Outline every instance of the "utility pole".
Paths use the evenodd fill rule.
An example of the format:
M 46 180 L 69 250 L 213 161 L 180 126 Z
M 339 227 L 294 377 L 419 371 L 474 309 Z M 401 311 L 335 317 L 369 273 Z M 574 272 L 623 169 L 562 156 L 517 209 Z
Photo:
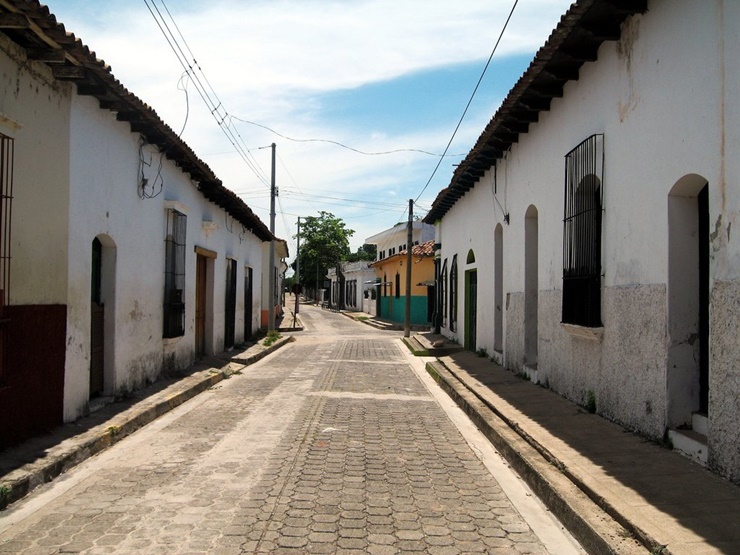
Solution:
M 409 199 L 408 219 L 407 234 L 407 250 L 406 263 L 407 267 L 406 276 L 406 292 L 404 336 L 406 338 L 410 337 L 411 313 L 411 281 L 412 267 L 413 227 L 413 199 Z
M 275 199 L 277 194 L 276 187 L 275 171 L 276 163 L 276 144 L 272 142 L 271 147 L 272 154 L 271 163 L 271 190 L 270 213 L 270 231 L 272 236 L 270 244 L 269 257 L 269 285 L 268 289 L 269 293 L 268 310 L 268 331 L 273 331 L 275 328 L 275 237 Z
M 301 219 L 302 218 L 298 217 L 297 224 L 297 236 L 296 259 L 296 277 L 295 282 L 297 286 L 295 289 L 295 314 L 299 314 L 300 278 L 300 227 Z

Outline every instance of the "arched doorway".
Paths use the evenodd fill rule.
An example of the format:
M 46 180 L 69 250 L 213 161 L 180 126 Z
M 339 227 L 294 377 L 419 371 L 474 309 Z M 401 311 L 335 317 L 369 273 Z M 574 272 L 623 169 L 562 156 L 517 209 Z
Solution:
M 674 184 L 668 196 L 668 270 L 667 291 L 668 325 L 667 389 L 668 405 L 668 425 L 672 427 L 690 423 L 692 414 L 697 412 L 707 416 L 709 396 L 709 216 L 709 185 L 705 178 L 696 174 L 690 174 L 683 177 Z
M 92 241 L 91 258 L 90 358 L 89 375 L 89 397 L 92 398 L 111 393 L 113 388 L 115 353 L 115 287 L 116 265 L 116 248 L 115 243 L 108 235 L 99 235 Z
M 465 313 L 465 349 L 475 352 L 477 349 L 477 269 L 473 268 L 466 268 L 465 277 L 465 300 L 466 304 Z M 475 255 L 472 249 L 468 253 L 466 259 L 466 264 L 470 265 L 475 263 Z
M 494 321 L 494 350 L 500 353 L 503 352 L 503 311 L 504 307 L 503 298 L 503 226 L 499 224 L 495 227 L 494 236 L 494 306 L 495 310 Z
M 529 205 L 525 215 L 525 226 L 524 287 L 525 291 L 524 308 L 524 325 L 525 363 L 528 367 L 536 369 L 538 358 L 538 211 L 534 205 Z

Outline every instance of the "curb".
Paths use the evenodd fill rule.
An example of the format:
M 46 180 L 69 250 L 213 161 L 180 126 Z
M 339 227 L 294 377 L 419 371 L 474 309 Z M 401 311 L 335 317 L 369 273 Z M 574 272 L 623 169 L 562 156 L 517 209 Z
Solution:
M 286 344 L 296 340 L 294 336 L 282 337 L 269 347 L 253 355 L 240 359 L 225 360 L 224 367 L 205 369 L 175 382 L 168 389 L 175 390 L 171 393 L 164 393 L 162 398 L 155 401 L 145 398 L 105 423 L 95 427 L 77 437 L 83 440 L 66 449 L 60 446 L 59 453 L 49 453 L 41 463 L 30 463 L 11 472 L 0 479 L 0 510 L 21 499 L 38 487 L 49 482 L 89 458 L 108 448 L 148 424 L 230 376 L 234 372 L 229 370 L 232 362 L 247 366 L 256 362 Z
M 634 537 L 632 533 L 619 523 L 600 507 L 567 476 L 555 460 L 549 460 L 534 446 L 465 386 L 441 361 L 437 360 L 426 364 L 427 372 L 458 405 L 515 470 L 520 474 L 534 492 L 590 554 L 633 555 L 646 555 L 650 551 Z
M 422 356 L 427 357 L 431 355 L 428 350 L 418 342 L 415 338 L 411 337 L 408 338 L 404 337 L 402 339 L 403 342 L 414 356 Z

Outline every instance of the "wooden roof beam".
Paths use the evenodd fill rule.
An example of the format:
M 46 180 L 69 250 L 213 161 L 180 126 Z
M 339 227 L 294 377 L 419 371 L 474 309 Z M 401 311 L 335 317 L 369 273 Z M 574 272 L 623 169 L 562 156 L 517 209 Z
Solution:
M 84 67 L 71 65 L 51 65 L 53 77 L 58 80 L 65 81 L 85 80 L 88 76 L 87 71 Z
M 104 85 L 100 84 L 86 83 L 78 83 L 77 88 L 77 93 L 82 96 L 103 96 L 107 93 L 107 89 Z
M 537 112 L 542 111 L 548 111 L 550 108 L 551 98 L 547 97 L 543 97 L 538 95 L 536 96 L 532 94 L 526 95 L 525 93 L 519 100 L 519 104 L 525 107 L 530 110 Z
M 539 112 L 535 110 L 520 110 L 512 110 L 509 114 L 509 118 L 513 119 L 519 122 L 530 123 L 534 123 L 538 121 L 539 117 Z
M 143 118 L 141 112 L 134 110 L 124 110 L 126 109 L 118 111 L 115 118 L 119 121 L 128 122 L 141 121 Z
M 512 118 L 508 118 L 501 123 L 501 128 L 514 134 L 519 134 L 528 132 L 529 123 L 517 121 L 516 119 Z
M 604 0 L 616 13 L 627 14 L 644 13 L 647 9 L 647 0 Z
M 563 85 L 555 82 L 545 83 L 534 82 L 527 90 L 544 97 L 555 98 L 561 98 L 563 95 Z
M 542 73 L 554 80 L 563 81 L 578 80 L 579 74 L 580 64 L 576 65 L 553 64 L 551 63 L 546 66 Z
M 588 47 L 583 44 L 570 44 L 562 46 L 558 52 L 558 56 L 565 56 L 581 64 L 587 62 L 593 62 L 598 59 L 597 52 L 599 44 L 595 44 L 589 43 Z
M 29 29 L 31 26 L 29 19 L 25 15 L 18 13 L 0 13 L 0 29 L 5 30 L 17 29 L 22 30 Z
M 595 39 L 598 41 L 609 41 L 618 40 L 621 35 L 621 25 L 613 20 L 598 22 L 584 22 L 581 27 L 591 35 Z
M 28 48 L 27 53 L 28 59 L 49 64 L 60 64 L 66 62 L 66 53 L 63 49 L 40 48 Z

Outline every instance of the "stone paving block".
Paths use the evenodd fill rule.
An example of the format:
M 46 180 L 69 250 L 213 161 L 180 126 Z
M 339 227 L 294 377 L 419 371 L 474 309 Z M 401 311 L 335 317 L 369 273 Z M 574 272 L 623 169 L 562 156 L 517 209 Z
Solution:
M 544 549 L 464 439 L 407 364 L 393 338 L 358 335 L 355 329 L 350 337 L 334 336 L 293 344 L 206 393 L 201 403 L 165 425 L 154 438 L 133 445 L 96 472 L 93 481 L 66 493 L 38 513 L 24 528 L 8 537 L 0 534 L 0 553 L 58 553 L 62 547 L 84 547 L 101 552 L 154 554 L 159 553 L 322 553 L 380 555 L 419 553 L 441 555 L 517 548 L 519 553 L 538 553 Z

